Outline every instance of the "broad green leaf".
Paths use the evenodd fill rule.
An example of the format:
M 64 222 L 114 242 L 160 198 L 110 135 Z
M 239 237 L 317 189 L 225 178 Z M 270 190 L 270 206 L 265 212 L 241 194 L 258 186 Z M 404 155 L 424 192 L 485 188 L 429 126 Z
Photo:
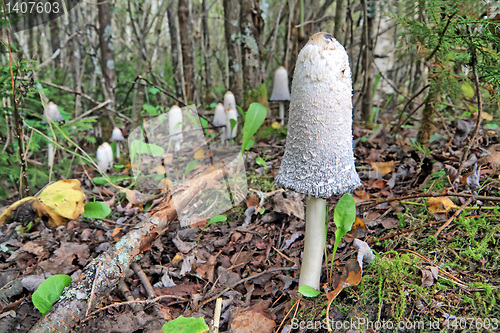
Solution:
M 185 169 L 184 176 L 186 175 L 193 170 L 196 166 L 198 162 L 198 160 L 195 160 L 191 161 L 187 164 Z
M 88 202 L 85 206 L 85 211 L 83 215 L 83 216 L 87 218 L 91 218 L 102 219 L 108 216 L 111 212 L 111 210 L 109 206 L 102 202 Z
M 308 297 L 316 297 L 321 294 L 321 292 L 309 286 L 300 286 L 298 290 L 303 296 Z
M 155 95 L 159 92 L 161 91 L 157 88 L 155 87 L 150 87 L 149 90 L 150 93 L 154 95 Z
M 252 139 L 252 137 L 263 123 L 267 115 L 267 109 L 262 105 L 258 103 L 251 103 L 245 116 L 245 120 L 243 130 L 242 149 L 242 153 L 246 150 L 248 146 L 248 142 Z
M 214 223 L 217 223 L 227 221 L 227 217 L 223 215 L 218 215 L 212 218 L 208 221 L 203 229 L 204 230 L 210 225 Z
M 471 84 L 467 82 L 463 82 L 461 86 L 461 90 L 465 98 L 469 99 L 473 98 L 475 93 L 474 90 L 474 89 Z
M 162 328 L 162 332 L 169 333 L 201 333 L 208 332 L 209 328 L 205 322 L 203 318 L 197 318 L 185 317 L 181 316 L 171 321 L 164 324 Z
M 256 142 L 252 139 L 250 139 L 247 143 L 245 147 L 244 148 L 245 151 L 250 150 L 253 146 L 255 143 Z
M 65 287 L 67 287 L 72 281 L 71 277 L 67 275 L 58 274 L 60 275 L 54 275 L 42 282 L 32 296 L 32 301 L 35 307 L 44 315 L 51 309 L 53 305 L 60 297 Z
M 350 193 L 345 193 L 338 202 L 335 208 L 334 213 L 334 221 L 338 229 L 335 232 L 335 238 L 334 247 L 331 259 L 331 273 L 333 269 L 333 264 L 336 252 L 341 240 L 346 233 L 350 231 L 354 222 L 356 218 L 356 207 L 354 199 Z
M 133 177 L 127 176 L 109 176 L 109 178 L 113 183 L 117 183 L 122 181 L 124 180 L 128 180 L 133 179 Z M 96 185 L 110 185 L 106 178 L 102 177 L 96 177 L 92 179 L 92 182 Z
M 164 153 L 164 149 L 161 147 L 157 145 L 153 144 L 149 144 L 139 140 L 133 140 L 130 145 L 130 155 L 133 156 L 140 154 L 147 154 L 155 156 L 162 156 Z
M 256 159 L 256 163 L 259 165 L 264 166 L 262 167 L 267 168 L 267 165 L 262 157 L 257 157 Z

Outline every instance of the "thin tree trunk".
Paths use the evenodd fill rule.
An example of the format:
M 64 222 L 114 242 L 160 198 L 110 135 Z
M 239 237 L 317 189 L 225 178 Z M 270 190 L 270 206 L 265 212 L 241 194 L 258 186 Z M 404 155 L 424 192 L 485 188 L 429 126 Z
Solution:
M 59 33 L 60 31 L 58 23 L 57 14 L 50 12 L 49 15 L 50 20 L 51 20 L 49 24 L 50 34 L 50 39 L 51 51 L 53 55 L 57 52 L 59 52 L 53 61 L 54 67 L 56 68 L 60 67 L 61 62 L 60 47 L 61 44 L 60 39 Z
M 345 39 L 345 33 L 347 5 L 347 0 L 337 0 L 336 3 L 336 7 L 334 25 L 334 37 L 343 45 L 345 45 L 346 40 Z
M 212 52 L 210 44 L 210 32 L 208 26 L 208 11 L 207 0 L 202 0 L 202 9 L 203 13 L 202 15 L 203 37 L 204 54 L 205 72 L 205 83 L 206 93 L 208 94 L 210 90 L 212 83 L 211 84 L 212 77 L 211 79 L 212 73 L 210 59 L 210 55 Z
M 191 41 L 193 38 L 193 33 L 192 26 L 190 23 L 191 18 L 189 14 L 189 8 L 186 0 L 179 0 L 178 5 L 178 13 L 179 27 L 180 41 L 182 53 L 182 60 L 184 75 L 184 80 L 185 102 L 188 103 L 193 100 L 195 87 L 194 80 L 194 74 L 193 57 Z
M 101 54 L 101 63 L 102 73 L 104 77 L 105 94 L 106 98 L 112 100 L 111 107 L 114 108 L 116 104 L 115 97 L 115 82 L 116 78 L 114 61 L 112 28 L 111 21 L 111 3 L 106 1 L 98 4 L 99 35 Z
M 183 100 L 185 97 L 183 91 L 183 70 L 181 65 L 182 61 L 180 49 L 180 41 L 178 25 L 177 18 L 177 0 L 171 0 L 170 7 L 169 5 L 167 11 L 169 30 L 171 43 L 171 50 L 172 66 L 174 85 L 175 91 L 178 96 L 183 96 Z
M 263 104 L 267 104 L 267 93 L 265 89 L 262 89 L 262 69 L 260 55 L 261 51 L 262 39 L 264 28 L 264 22 L 261 15 L 262 12 L 258 1 L 254 0 L 241 0 L 240 25 L 242 48 L 243 81 L 245 92 L 245 99 L 244 106 L 246 107 L 252 102 L 257 101 Z
M 439 104 L 439 89 L 437 89 L 438 83 L 434 82 L 433 84 L 431 81 L 430 85 L 429 92 L 424 102 L 425 105 L 422 114 L 422 118 L 419 130 L 417 137 L 418 142 L 424 146 L 429 146 L 430 138 L 433 132 L 434 128 L 434 112 L 436 111 Z
M 363 0 L 362 3 L 366 19 L 366 23 L 364 33 L 364 50 L 363 57 L 365 73 L 365 77 L 361 109 L 361 114 L 362 120 L 365 124 L 365 126 L 371 126 L 373 121 L 372 116 L 373 94 L 373 75 L 372 70 L 374 41 L 373 40 L 373 35 L 376 12 L 376 2 L 372 1 L 368 7 L 367 0 Z
M 228 73 L 229 81 L 229 85 L 228 89 L 231 90 L 235 97 L 237 105 L 241 105 L 243 98 L 243 80 L 241 60 L 239 20 L 240 18 L 240 6 L 238 1 L 230 0 L 223 0 L 225 21 L 224 19 L 225 31 L 225 37 L 227 52 L 227 56 L 229 68 Z

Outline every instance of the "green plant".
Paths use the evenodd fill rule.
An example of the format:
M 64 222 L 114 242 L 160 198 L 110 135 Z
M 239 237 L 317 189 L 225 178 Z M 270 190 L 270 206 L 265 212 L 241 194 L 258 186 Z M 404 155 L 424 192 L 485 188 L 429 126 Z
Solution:
M 337 228 L 335 232 L 335 239 L 334 248 L 332 254 L 331 264 L 330 275 L 331 276 L 333 272 L 333 265 L 335 256 L 338 246 L 344 235 L 348 233 L 351 229 L 354 222 L 356 218 L 356 206 L 353 197 L 350 193 L 345 193 L 338 202 L 335 208 L 334 213 L 334 221 Z
M 60 297 L 65 287 L 66 287 L 72 282 L 72 278 L 67 275 L 59 274 L 58 275 L 54 275 L 42 282 L 32 296 L 32 301 L 35 307 L 44 315 L 51 309 L 53 305 Z
M 104 218 L 108 216 L 111 212 L 111 210 L 109 206 L 102 202 L 88 202 L 85 206 L 85 210 L 83 216 L 87 218 L 103 219 Z
M 169 333 L 203 333 L 209 330 L 208 326 L 203 318 L 196 318 L 179 316 L 179 317 L 171 321 L 164 324 L 162 328 L 162 332 Z

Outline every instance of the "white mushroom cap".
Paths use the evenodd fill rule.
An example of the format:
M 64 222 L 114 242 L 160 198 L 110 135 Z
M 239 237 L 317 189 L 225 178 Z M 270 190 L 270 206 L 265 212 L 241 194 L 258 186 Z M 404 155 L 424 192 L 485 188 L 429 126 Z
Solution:
M 111 146 L 106 142 L 105 142 L 99 146 L 96 153 L 97 157 L 98 163 L 99 168 L 105 171 L 106 170 L 113 165 L 113 152 Z
M 226 115 L 223 104 L 222 103 L 218 103 L 215 108 L 214 113 L 213 125 L 216 126 L 224 126 L 226 123 Z
M 237 134 L 237 123 L 234 126 L 231 131 L 231 119 L 233 119 L 237 121 L 237 113 L 235 109 L 234 108 L 230 108 L 226 110 L 227 121 L 226 124 L 226 133 L 225 138 L 229 140 L 229 139 L 233 139 L 236 138 Z
M 292 83 L 288 130 L 285 153 L 275 181 L 277 185 L 315 198 L 326 198 L 352 191 L 361 185 L 355 169 L 352 145 L 352 95 L 351 74 L 347 54 L 342 45 L 328 33 L 317 33 L 311 37 L 298 56 Z
M 171 139 L 174 141 L 178 141 L 182 140 L 183 137 L 182 132 L 182 126 L 183 118 L 182 111 L 180 107 L 176 105 L 175 105 L 170 108 L 169 114 L 168 112 L 169 120 L 169 134 L 171 135 Z
M 57 105 L 53 102 L 49 101 L 44 111 L 44 117 L 49 120 L 51 120 L 55 122 L 60 122 L 64 120 L 59 110 Z
M 125 141 L 125 139 L 122 132 L 118 127 L 114 127 L 112 134 L 111 141 Z
M 270 99 L 272 101 L 290 101 L 290 95 L 288 81 L 288 73 L 285 67 L 281 66 L 275 71 L 273 85 L 273 90 Z
M 227 91 L 224 96 L 224 103 L 223 101 L 224 108 L 226 111 L 231 108 L 232 108 L 237 111 L 236 106 L 235 97 L 233 93 L 231 91 Z

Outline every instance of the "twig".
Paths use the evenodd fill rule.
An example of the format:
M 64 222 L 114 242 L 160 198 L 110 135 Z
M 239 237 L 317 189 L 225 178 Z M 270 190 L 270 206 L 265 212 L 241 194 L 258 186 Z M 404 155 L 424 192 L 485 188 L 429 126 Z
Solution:
M 478 134 L 482 119 L 482 112 L 483 108 L 482 101 L 482 96 L 480 90 L 480 86 L 477 68 L 477 59 L 476 52 L 474 46 L 471 46 L 472 50 L 471 53 L 472 53 L 471 57 L 475 84 L 477 98 L 478 110 L 476 120 L 476 125 L 475 127 L 468 145 L 467 145 L 464 153 L 460 162 L 459 168 L 457 170 L 459 177 L 463 169 L 464 164 L 467 159 L 469 152 L 471 148 L 475 143 L 477 139 L 477 134 Z M 469 31 L 471 32 L 469 26 Z
M 197 310 L 201 307 L 214 300 L 220 297 L 230 290 L 243 283 L 247 282 L 251 280 L 259 277 L 265 274 L 281 271 L 297 270 L 299 268 L 295 265 L 291 267 L 278 268 L 269 270 L 250 276 L 239 281 L 226 288 L 214 296 L 204 301 L 196 307 L 193 311 L 190 312 L 185 316 L 189 316 L 192 312 Z
M 151 283 L 146 275 L 139 265 L 135 262 L 131 264 L 131 267 L 137 276 L 138 276 L 142 283 L 145 289 L 148 296 L 149 297 L 156 297 L 156 295 L 153 287 Z
M 452 221 L 463 211 L 466 206 L 467 206 L 472 202 L 473 198 L 472 197 L 468 199 L 467 199 L 465 203 L 453 214 L 453 216 L 448 219 L 437 231 L 433 236 L 437 238 L 442 231 L 449 226 Z
M 426 60 L 428 60 L 432 59 L 432 58 L 439 49 L 441 45 L 442 41 L 447 30 L 449 25 L 450 25 L 452 19 L 456 14 L 456 12 L 454 13 L 448 17 L 448 20 L 441 34 L 440 34 L 438 42 L 435 48 L 426 58 Z
M 86 317 L 89 314 L 92 307 L 93 301 L 95 298 L 95 292 L 96 282 L 98 279 L 98 275 L 99 275 L 102 264 L 102 262 L 100 262 L 96 268 L 93 281 L 92 284 L 92 288 L 90 293 L 90 297 L 88 303 L 87 309 L 86 312 Z
M 79 116 L 67 122 L 67 124 L 73 123 L 85 117 L 95 111 L 104 107 L 110 103 L 112 102 L 112 101 L 108 99 L 108 100 L 87 111 Z
M 91 317 L 100 312 L 111 308 L 114 308 L 126 305 L 141 304 L 153 304 L 163 299 L 168 298 L 173 298 L 182 300 L 186 300 L 185 298 L 175 295 L 162 295 L 152 299 L 142 300 L 138 300 L 114 303 L 104 307 L 98 309 L 89 314 L 86 318 L 81 321 L 81 323 L 83 323 L 91 319 Z
M 118 284 L 117 288 L 122 294 L 125 297 L 126 301 L 135 301 L 135 299 L 132 294 L 130 290 L 124 280 L 125 279 L 121 279 Z M 144 309 L 142 305 L 140 304 L 130 304 L 131 309 L 135 312 L 138 312 L 143 310 Z
M 99 102 L 95 100 L 91 97 L 81 92 L 69 89 L 69 88 L 54 84 L 50 82 L 45 81 L 41 82 L 44 84 L 58 89 L 64 91 L 77 95 L 81 96 L 85 98 L 93 103 L 97 105 L 100 104 Z
M 462 197 L 473 198 L 477 200 L 486 201 L 500 201 L 500 197 L 475 195 L 468 193 L 436 193 L 433 192 L 429 193 L 422 193 L 387 199 L 379 201 L 375 201 L 371 199 L 367 201 L 358 202 L 357 206 L 364 205 L 378 205 L 395 201 L 399 201 L 409 199 L 417 198 L 438 197 Z
M 416 230 L 427 227 L 430 227 L 436 224 L 442 223 L 445 220 L 439 220 L 441 221 L 436 221 L 424 224 L 424 225 L 406 229 L 380 238 L 375 238 L 366 242 L 369 244 L 372 244 L 378 241 L 381 241 L 399 236 L 413 231 Z
M 217 333 L 219 332 L 220 320 L 222 305 L 222 298 L 217 298 L 215 306 L 213 322 L 213 333 Z

